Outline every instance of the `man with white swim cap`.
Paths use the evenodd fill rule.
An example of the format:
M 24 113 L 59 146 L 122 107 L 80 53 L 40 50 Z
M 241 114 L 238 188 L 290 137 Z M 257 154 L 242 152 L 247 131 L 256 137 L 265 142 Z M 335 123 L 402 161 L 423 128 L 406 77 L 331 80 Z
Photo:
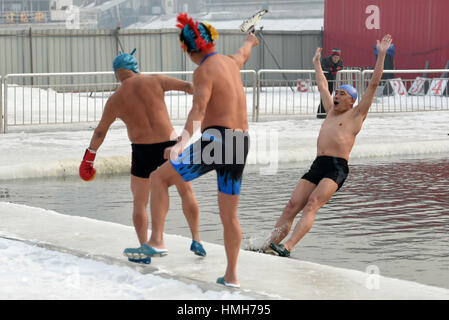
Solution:
M 93 165 L 96 152 L 103 142 L 110 126 L 118 117 L 125 123 L 132 150 L 131 179 L 131 189 L 133 196 L 133 222 L 140 244 L 144 244 L 148 239 L 148 215 L 147 210 L 150 191 L 150 174 L 166 161 L 163 156 L 165 148 L 175 144 L 177 140 L 173 140 L 174 129 L 172 126 L 164 99 L 164 92 L 172 90 L 182 91 L 192 94 L 193 88 L 192 83 L 163 75 L 142 75 L 139 71 L 137 59 L 133 56 L 135 49 L 129 54 L 121 54 L 114 59 L 113 66 L 116 77 L 122 84 L 107 101 L 100 121 L 93 134 L 89 147 L 86 151 L 79 170 L 80 177 L 86 181 L 94 180 L 96 171 Z M 197 255 L 205 256 L 206 253 L 200 242 L 199 229 L 199 208 L 190 182 L 176 184 L 176 186 L 182 200 L 184 214 L 187 220 L 192 233 L 192 244 L 190 249 Z M 129 257 L 130 262 L 150 263 L 151 258 Z
M 357 135 L 360 131 L 363 123 L 366 118 L 382 76 L 385 57 L 392 40 L 391 35 L 385 35 L 381 41 L 377 41 L 378 55 L 373 75 L 367 88 L 358 105 L 354 107 L 357 97 L 357 91 L 352 85 L 343 85 L 335 90 L 334 99 L 329 92 L 328 85 L 320 64 L 321 48 L 317 49 L 313 61 L 316 74 L 316 80 L 327 116 L 322 125 L 317 142 L 317 156 L 310 169 L 299 181 L 289 200 L 276 224 L 273 232 L 262 250 L 282 256 L 289 256 L 292 249 L 305 235 L 312 227 L 317 212 L 332 196 L 343 184 L 349 172 L 348 163 L 349 157 Z M 289 233 L 295 217 L 303 209 L 302 216 L 296 225 L 290 237 L 282 245 L 281 242 Z

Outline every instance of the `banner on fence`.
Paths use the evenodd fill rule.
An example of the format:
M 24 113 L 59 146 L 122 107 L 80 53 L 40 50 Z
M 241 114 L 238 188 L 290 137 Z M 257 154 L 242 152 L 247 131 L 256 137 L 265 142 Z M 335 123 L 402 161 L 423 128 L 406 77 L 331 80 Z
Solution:
M 307 92 L 311 91 L 312 86 L 311 81 L 310 79 L 298 79 L 297 84 L 297 91 L 300 92 Z
M 436 96 L 442 96 L 445 91 L 447 84 L 448 79 L 440 79 L 436 78 L 432 80 L 430 87 L 427 93 L 427 95 Z
M 408 94 L 405 86 L 401 78 L 393 78 L 395 79 L 390 79 L 389 81 L 393 89 L 395 95 L 400 96 L 408 96 Z
M 427 78 L 419 77 L 417 77 L 410 88 L 408 92 L 409 94 L 414 95 L 424 95 L 425 93 L 425 87 L 424 85 L 427 80 Z

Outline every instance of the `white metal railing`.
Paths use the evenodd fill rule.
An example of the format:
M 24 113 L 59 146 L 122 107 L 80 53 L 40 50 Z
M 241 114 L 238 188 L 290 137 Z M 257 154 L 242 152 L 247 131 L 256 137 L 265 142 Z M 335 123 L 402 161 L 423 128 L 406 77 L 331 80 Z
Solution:
M 50 124 L 97 121 L 100 119 L 104 105 L 108 97 L 117 86 L 113 72 L 98 72 L 94 73 L 84 72 L 76 73 L 58 73 L 10 74 L 4 77 L 4 132 L 6 133 L 9 126 L 44 124 Z M 102 77 L 108 81 L 99 81 L 94 77 Z
M 383 79 L 376 92 L 376 96 L 370 109 L 370 112 L 386 113 L 387 112 L 408 112 L 431 111 L 449 110 L 449 89 L 448 80 L 449 69 L 435 69 L 431 70 L 425 69 L 418 69 L 414 70 L 384 70 Z M 361 83 L 362 93 L 367 86 L 374 70 L 365 70 L 362 73 Z M 421 76 L 430 74 L 445 74 L 445 77 L 433 76 L 435 77 Z
M 3 82 L 4 93 L 3 132 L 7 133 L 8 127 L 14 126 L 69 123 L 90 122 L 95 122 L 100 120 L 106 101 L 119 85 L 114 76 L 114 72 L 79 72 L 75 73 L 58 73 L 10 74 L 4 77 Z M 192 104 L 192 99 L 185 92 L 166 92 L 165 99 L 171 119 L 186 119 Z M 241 70 L 246 95 L 254 98 L 248 102 L 250 106 L 254 105 L 255 94 L 251 94 L 256 91 L 256 79 L 257 75 L 254 70 Z M 176 71 L 174 72 L 142 72 L 142 74 L 162 74 L 179 77 L 191 81 L 193 71 Z
M 0 125 L 0 132 L 6 133 L 9 126 L 88 122 L 98 121 L 101 117 L 105 103 L 118 85 L 113 72 L 81 72 L 77 73 L 10 74 L 0 79 L 4 90 L 0 90 L 0 118 L 4 118 Z M 314 70 L 241 70 L 249 113 L 253 121 L 258 121 L 260 116 L 295 115 L 317 115 L 320 102 L 320 95 L 317 89 Z M 385 70 L 384 75 L 395 73 L 395 79 L 383 79 L 369 112 L 401 112 L 449 110 L 449 87 L 448 78 L 435 75 L 449 73 L 449 69 L 426 70 Z M 166 94 L 165 99 L 171 119 L 186 119 L 192 104 L 192 99 L 186 93 L 173 91 Z M 343 70 L 337 73 L 337 79 L 331 82 L 337 87 L 345 83 L 349 83 L 356 87 L 361 98 L 374 70 Z M 173 72 L 143 72 L 143 74 L 163 74 L 182 78 L 191 82 L 193 71 Z M 433 78 L 415 77 L 423 74 L 434 75 Z M 405 75 L 400 79 L 399 75 Z
M 319 92 L 316 86 L 315 74 L 315 70 L 289 70 L 263 69 L 258 71 L 258 76 L 257 95 L 254 119 L 258 120 L 260 115 L 316 115 L 321 100 Z M 359 90 L 360 86 L 361 70 L 343 70 L 338 73 L 335 81 L 327 81 L 337 86 L 346 83 L 351 84 Z

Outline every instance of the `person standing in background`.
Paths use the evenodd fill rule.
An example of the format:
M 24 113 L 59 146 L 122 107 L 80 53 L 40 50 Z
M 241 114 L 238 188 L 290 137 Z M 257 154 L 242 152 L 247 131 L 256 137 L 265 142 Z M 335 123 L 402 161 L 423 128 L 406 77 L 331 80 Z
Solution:
M 334 48 L 331 55 L 322 59 L 321 64 L 323 70 L 328 83 L 328 88 L 331 95 L 332 95 L 334 86 L 336 79 L 337 72 L 343 69 L 343 61 L 341 57 L 341 50 L 337 48 Z M 326 112 L 321 99 L 318 109 L 317 114 L 317 118 L 326 118 Z

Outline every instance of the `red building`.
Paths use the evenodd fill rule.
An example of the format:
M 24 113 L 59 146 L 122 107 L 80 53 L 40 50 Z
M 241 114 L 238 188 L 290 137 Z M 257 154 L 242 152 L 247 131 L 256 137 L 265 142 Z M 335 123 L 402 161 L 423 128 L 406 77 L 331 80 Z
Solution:
M 324 55 L 329 55 L 333 47 L 341 49 L 345 67 L 373 67 L 375 62 L 375 56 L 373 47 L 376 43 L 376 39 L 381 39 L 383 35 L 388 33 L 392 35 L 395 48 L 395 54 L 394 59 L 395 69 L 424 69 L 426 61 L 430 62 L 429 69 L 443 69 L 449 59 L 449 0 L 325 0 L 324 31 L 323 45 Z

